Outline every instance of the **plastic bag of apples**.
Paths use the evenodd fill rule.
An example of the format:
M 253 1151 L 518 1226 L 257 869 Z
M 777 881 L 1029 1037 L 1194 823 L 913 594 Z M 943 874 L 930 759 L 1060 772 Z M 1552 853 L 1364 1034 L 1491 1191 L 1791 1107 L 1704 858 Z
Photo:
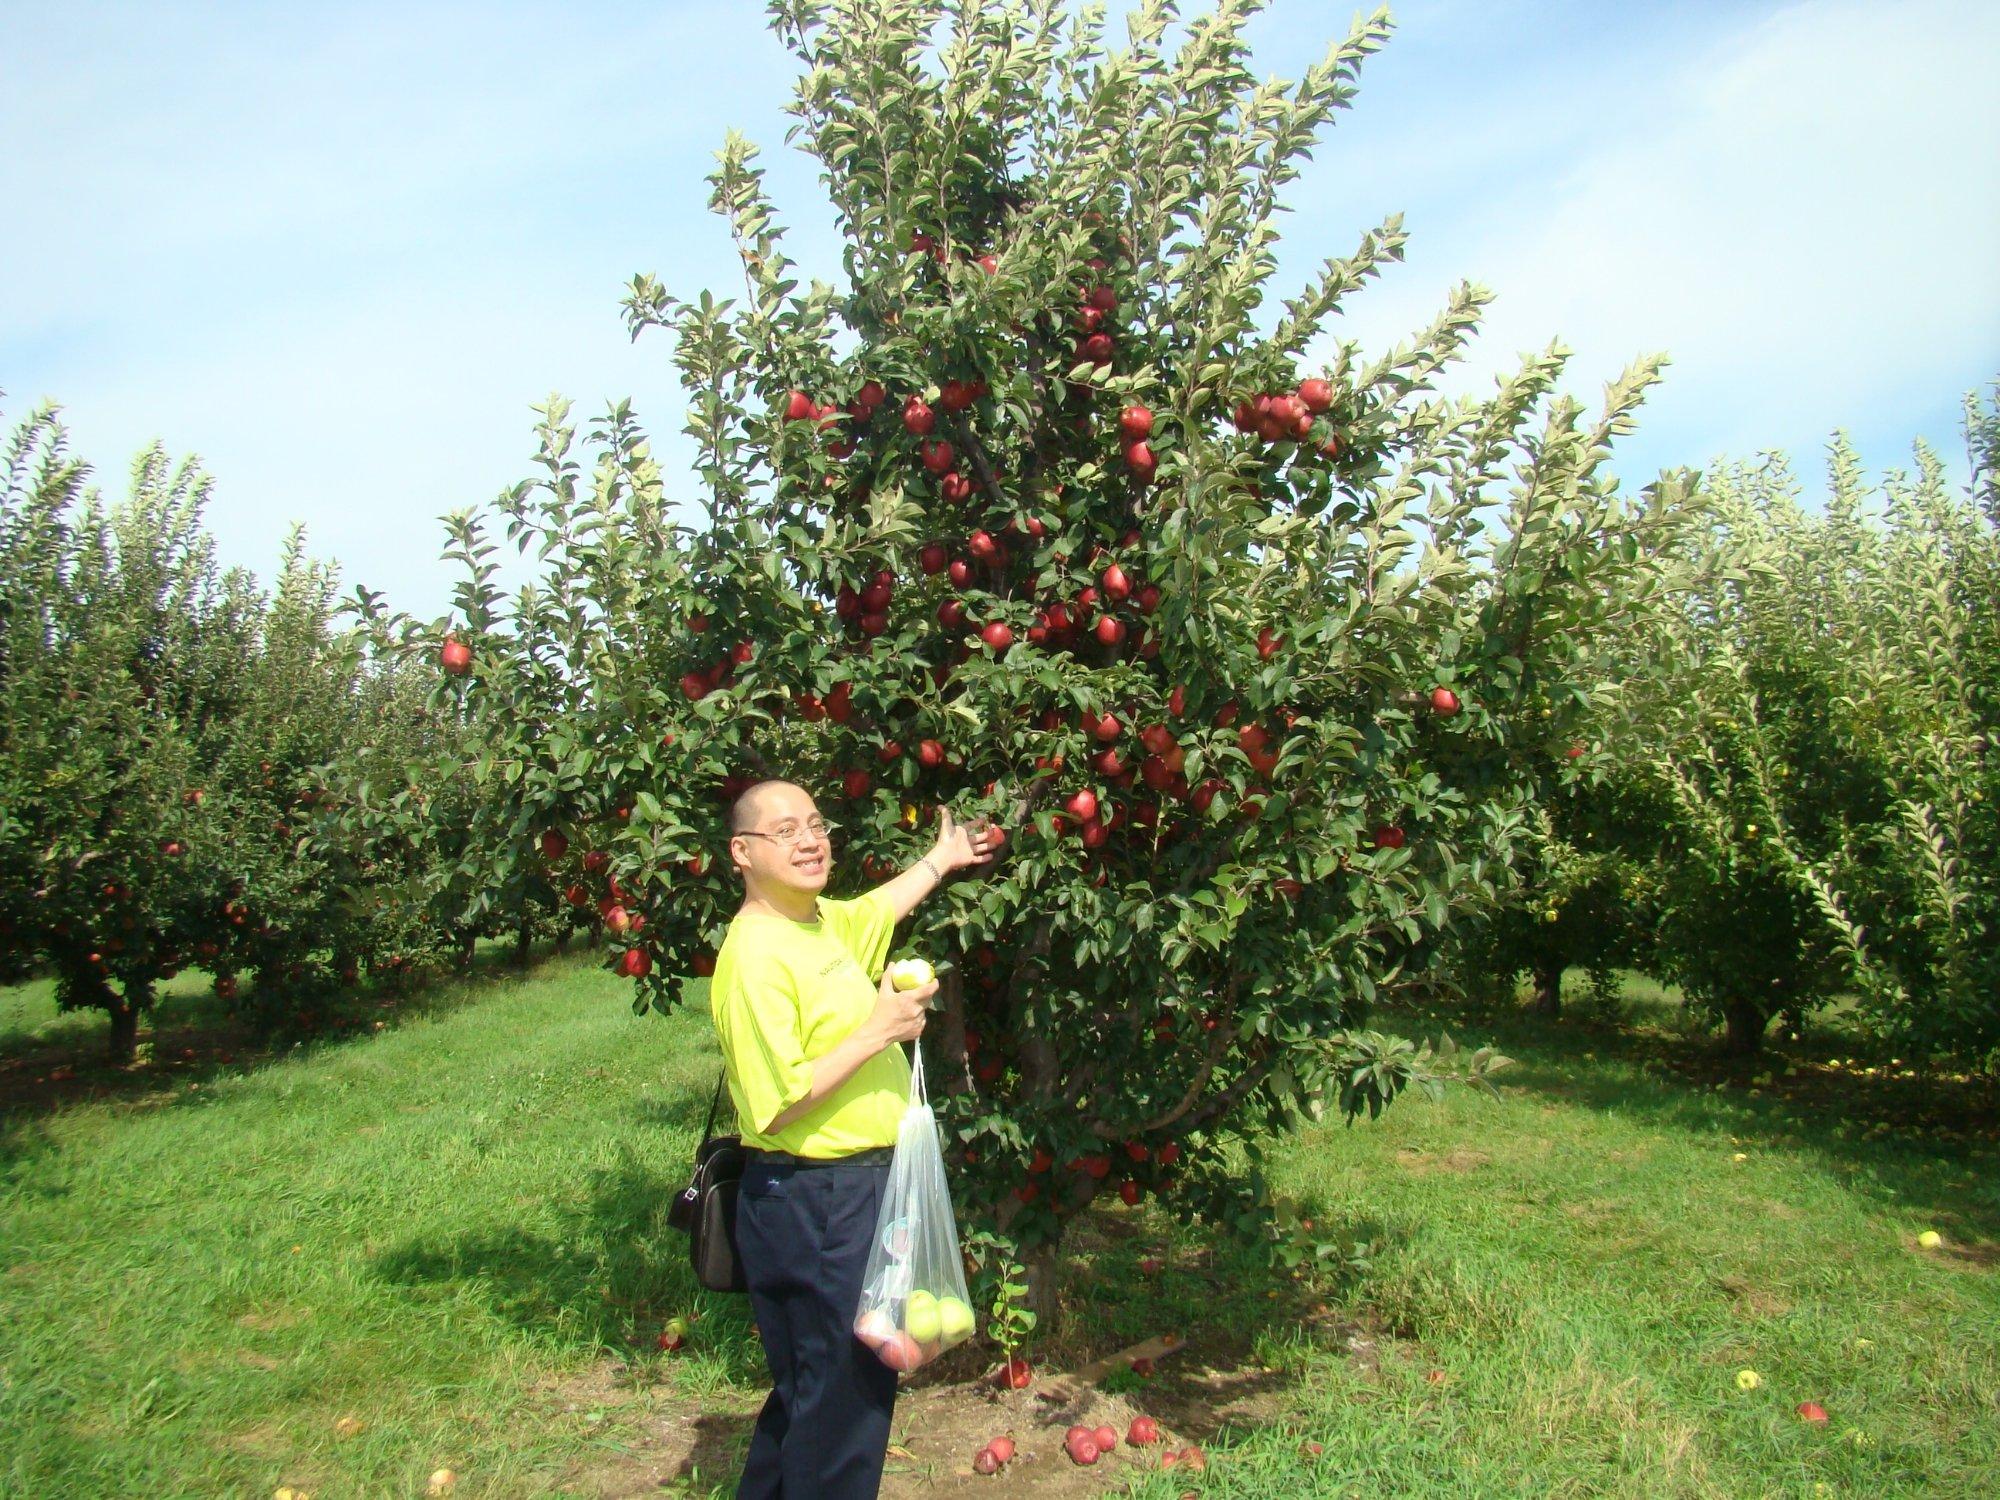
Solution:
M 968 1296 L 937 1126 L 924 1086 L 921 1042 L 914 1046 L 910 1103 L 902 1120 L 854 1322 L 854 1332 L 890 1369 L 911 1371 L 970 1337 L 976 1325 Z

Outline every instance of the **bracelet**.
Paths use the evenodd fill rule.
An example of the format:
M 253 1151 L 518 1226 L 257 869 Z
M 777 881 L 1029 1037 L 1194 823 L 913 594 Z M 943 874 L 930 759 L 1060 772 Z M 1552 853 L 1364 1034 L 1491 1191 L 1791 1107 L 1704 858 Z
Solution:
M 921 858 L 919 862 L 925 866 L 932 874 L 936 882 L 941 884 L 944 877 L 931 860 L 928 854 Z

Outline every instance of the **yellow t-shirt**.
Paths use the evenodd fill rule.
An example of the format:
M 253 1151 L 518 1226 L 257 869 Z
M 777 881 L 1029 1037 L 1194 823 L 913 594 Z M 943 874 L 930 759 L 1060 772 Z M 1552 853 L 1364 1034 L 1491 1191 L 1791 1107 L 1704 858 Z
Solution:
M 765 912 L 740 912 L 732 922 L 717 957 L 709 998 L 743 1144 L 812 1158 L 836 1157 L 879 1146 L 894 1146 L 910 1094 L 910 1069 L 901 1045 L 888 1046 L 867 1061 L 835 1093 L 773 1135 L 764 1133 L 772 1121 L 810 1092 L 811 1064 L 851 1034 L 873 1011 L 894 928 L 894 912 L 879 892 L 849 900 L 820 899 L 818 920 L 805 924 Z

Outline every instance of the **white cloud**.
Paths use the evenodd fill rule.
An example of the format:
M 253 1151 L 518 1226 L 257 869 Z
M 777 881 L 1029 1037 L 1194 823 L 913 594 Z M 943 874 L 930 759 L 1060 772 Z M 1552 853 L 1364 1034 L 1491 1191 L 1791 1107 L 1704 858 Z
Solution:
M 1480 389 L 1514 354 L 1560 336 L 1578 351 L 1570 384 L 1590 391 L 1641 352 L 1665 350 L 1675 361 L 1647 419 L 1659 438 L 1684 442 L 1679 459 L 1698 463 L 1718 452 L 1815 443 L 1833 426 L 1896 412 L 1914 421 L 2000 365 L 2000 176 L 1991 149 L 2000 128 L 2000 93 L 1990 86 L 2000 54 L 2000 6 L 1942 0 L 1892 7 L 1814 0 L 1759 19 L 1721 45 L 1670 61 L 1653 87 L 1633 89 L 1622 112 L 1602 119 L 1588 150 L 1544 193 L 1517 178 L 1471 222 L 1425 238 L 1426 224 L 1414 222 L 1411 264 L 1353 303 L 1347 333 L 1376 348 L 1423 325 L 1458 276 L 1484 281 L 1499 294 L 1470 363 L 1451 384 Z

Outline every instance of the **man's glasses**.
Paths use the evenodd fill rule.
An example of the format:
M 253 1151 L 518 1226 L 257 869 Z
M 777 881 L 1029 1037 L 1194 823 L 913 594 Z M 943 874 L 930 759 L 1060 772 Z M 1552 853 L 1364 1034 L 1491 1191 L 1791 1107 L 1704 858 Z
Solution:
M 808 832 L 817 839 L 829 839 L 839 826 L 817 817 L 802 825 L 794 822 L 787 822 L 770 832 L 743 830 L 742 835 L 768 838 L 782 847 L 795 847 Z

